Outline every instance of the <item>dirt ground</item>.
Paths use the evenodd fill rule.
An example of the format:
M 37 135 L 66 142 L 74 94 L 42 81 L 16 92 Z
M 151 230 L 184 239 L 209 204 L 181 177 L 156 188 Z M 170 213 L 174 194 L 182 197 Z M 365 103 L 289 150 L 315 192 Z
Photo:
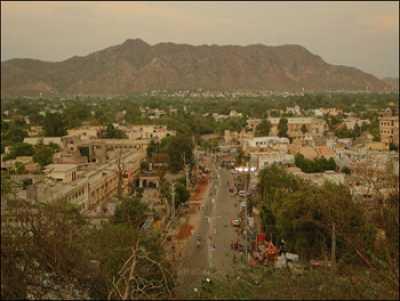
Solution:
M 178 232 L 175 237 L 177 238 L 175 239 L 182 240 L 187 238 L 192 235 L 191 234 L 192 232 L 193 226 L 189 224 L 185 224 L 181 226 Z

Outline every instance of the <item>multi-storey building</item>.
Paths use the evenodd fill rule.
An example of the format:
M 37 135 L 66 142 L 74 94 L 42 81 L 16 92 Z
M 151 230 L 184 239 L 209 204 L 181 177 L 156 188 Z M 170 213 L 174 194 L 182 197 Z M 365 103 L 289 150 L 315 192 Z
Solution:
M 100 130 L 101 132 L 102 128 L 101 126 L 87 126 L 83 127 L 80 127 L 75 129 L 71 129 L 67 130 L 69 136 L 80 136 L 78 137 L 82 140 L 86 140 L 99 138 Z
M 282 164 L 290 164 L 294 163 L 294 156 L 289 154 L 288 153 L 289 138 L 271 137 L 255 137 L 257 138 L 248 139 L 244 140 L 243 147 L 243 151 L 250 156 L 250 163 L 252 167 L 256 167 L 257 171 L 261 169 L 268 165 L 275 163 Z
M 361 119 L 353 117 L 347 117 L 349 118 L 344 119 L 343 123 L 344 123 L 347 129 L 353 130 L 356 125 L 357 125 L 360 127 L 364 124 L 370 124 L 370 121 L 367 119 Z
M 317 118 L 307 117 L 290 117 L 285 119 L 289 120 L 288 121 L 288 136 L 293 139 L 303 139 L 306 134 L 319 137 L 323 136 L 325 131 L 328 130 L 327 124 L 325 120 Z M 271 130 L 270 135 L 275 137 L 278 133 L 278 128 L 279 122 L 281 118 L 277 117 L 278 118 L 269 117 L 268 120 L 271 124 Z M 255 131 L 256 127 L 262 122 L 262 119 L 247 119 L 247 129 L 250 130 Z
M 270 150 L 287 153 L 288 150 L 289 140 L 288 138 L 272 137 L 254 137 L 256 138 L 248 139 L 246 140 L 243 146 L 244 151 L 255 151 Z
M 140 164 L 145 156 L 145 152 L 124 152 L 120 158 L 116 158 L 104 164 L 75 165 L 73 164 L 56 164 L 48 166 L 48 174 L 44 180 L 34 184 L 26 192 L 26 199 L 33 201 L 39 200 L 43 202 L 50 202 L 66 200 L 79 206 L 83 212 L 89 211 L 105 202 L 109 201 L 117 194 L 120 175 L 122 192 L 128 192 L 131 188 L 133 182 L 140 172 Z
M 343 110 L 341 109 L 339 109 L 335 107 L 330 107 L 332 108 L 320 108 L 319 111 L 322 112 L 323 115 L 336 116 L 343 114 Z
M 124 129 L 129 139 L 137 140 L 144 139 L 153 139 L 159 141 L 160 141 L 164 138 L 170 136 L 174 136 L 176 135 L 176 131 L 168 130 L 166 126 L 164 125 L 133 125 L 135 126 L 126 127 L 128 128 Z
M 254 138 L 254 133 L 251 131 L 246 131 L 243 129 L 239 132 L 227 130 L 224 131 L 224 140 L 225 144 L 236 143 L 238 143 L 243 144 L 245 140 L 249 139 Z
M 307 133 L 313 136 L 321 137 L 328 128 L 325 120 L 309 117 L 291 117 L 287 118 L 288 122 L 288 136 L 293 139 L 302 139 L 305 135 Z M 272 126 L 271 129 L 271 135 L 278 135 L 278 126 L 281 118 L 268 118 L 268 119 Z
M 390 108 L 388 108 L 383 112 L 381 114 L 379 120 L 380 133 L 381 141 L 387 145 L 391 144 L 392 143 L 398 145 L 399 145 L 399 117 L 397 112 L 393 112 Z

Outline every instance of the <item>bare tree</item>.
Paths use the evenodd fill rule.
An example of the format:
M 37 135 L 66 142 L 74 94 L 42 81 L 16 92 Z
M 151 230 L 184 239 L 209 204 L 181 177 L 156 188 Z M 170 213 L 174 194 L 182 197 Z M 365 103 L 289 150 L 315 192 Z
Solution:
M 112 280 L 112 287 L 109 292 L 108 297 L 109 300 L 116 299 L 124 300 L 150 298 L 148 299 L 167 297 L 171 297 L 173 293 L 172 289 L 174 277 L 160 262 L 152 258 L 147 250 L 142 246 L 140 244 L 139 240 L 137 240 L 135 245 L 131 249 L 131 255 L 124 263 L 118 273 L 118 278 Z M 146 277 L 143 273 L 143 266 L 147 266 L 147 271 L 152 270 L 160 277 Z

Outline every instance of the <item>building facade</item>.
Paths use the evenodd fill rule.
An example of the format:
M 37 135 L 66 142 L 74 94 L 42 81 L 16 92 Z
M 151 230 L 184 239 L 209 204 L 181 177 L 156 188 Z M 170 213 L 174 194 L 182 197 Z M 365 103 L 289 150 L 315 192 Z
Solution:
M 388 108 L 380 115 L 379 122 L 380 134 L 381 142 L 385 143 L 387 145 L 394 144 L 399 145 L 399 118 L 398 114 L 394 113 L 390 108 Z

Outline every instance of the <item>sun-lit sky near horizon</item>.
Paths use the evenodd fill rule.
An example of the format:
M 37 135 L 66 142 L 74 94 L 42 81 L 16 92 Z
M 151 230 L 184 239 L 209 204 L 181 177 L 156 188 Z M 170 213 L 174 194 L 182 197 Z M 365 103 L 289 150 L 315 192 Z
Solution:
M 398 77 L 399 71 L 399 5 L 398 1 L 342 2 L 171 2 L 98 2 L 94 1 L 80 2 L 20 2 L 1 1 L 1 61 L 13 58 L 31 58 L 52 61 L 60 61 L 76 55 L 82 56 L 101 49 L 123 43 L 127 38 L 139 38 L 151 44 L 162 42 L 186 43 L 196 45 L 206 44 L 233 45 L 263 44 L 268 45 L 298 44 L 332 64 L 353 66 L 379 77 L 389 76 Z

